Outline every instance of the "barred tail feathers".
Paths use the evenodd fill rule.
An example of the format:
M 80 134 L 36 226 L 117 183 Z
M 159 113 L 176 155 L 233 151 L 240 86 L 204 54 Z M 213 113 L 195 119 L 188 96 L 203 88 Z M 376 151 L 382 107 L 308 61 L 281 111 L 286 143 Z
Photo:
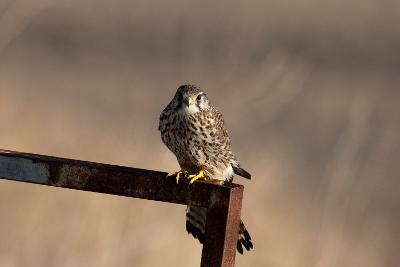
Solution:
M 193 237 L 199 240 L 202 245 L 204 241 L 205 232 L 206 214 L 207 211 L 206 208 L 195 206 L 187 206 L 186 217 L 186 229 L 188 233 L 193 235 Z
M 188 233 L 193 235 L 194 238 L 198 239 L 201 244 L 205 243 L 204 242 L 205 231 L 206 217 L 206 212 L 207 212 L 206 208 L 195 206 L 188 206 L 186 214 L 186 229 Z M 237 245 L 237 249 L 240 254 L 243 254 L 243 246 L 249 252 L 253 248 L 253 244 L 249 233 L 245 227 L 242 221 L 240 223 L 238 237 Z
M 240 222 L 239 231 L 239 235 L 237 243 L 237 249 L 240 254 L 243 254 L 243 245 L 247 251 L 251 251 L 249 250 L 253 249 L 253 244 L 251 240 L 251 237 L 249 233 L 244 225 L 243 221 Z

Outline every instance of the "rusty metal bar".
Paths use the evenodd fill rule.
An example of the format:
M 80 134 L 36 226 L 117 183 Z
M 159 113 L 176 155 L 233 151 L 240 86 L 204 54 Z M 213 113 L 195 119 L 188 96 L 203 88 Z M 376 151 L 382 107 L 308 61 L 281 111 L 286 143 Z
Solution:
M 214 191 L 211 193 L 209 206 L 207 212 L 205 239 L 202 254 L 201 267 L 205 267 L 234 266 L 236 251 L 236 246 L 238 238 L 243 191 L 243 187 L 237 187 L 225 192 L 218 191 Z
M 174 180 L 166 178 L 166 173 L 162 172 L 111 165 L 25 153 L 4 150 L 0 150 L 0 179 L 4 179 L 72 189 L 124 196 L 186 205 L 188 204 L 200 206 L 207 208 L 206 234 L 201 263 L 201 267 L 233 267 L 236 253 L 236 245 L 240 216 L 243 186 L 235 184 L 226 184 L 222 185 L 216 181 L 197 181 L 190 186 L 187 181 L 183 180 L 177 185 Z

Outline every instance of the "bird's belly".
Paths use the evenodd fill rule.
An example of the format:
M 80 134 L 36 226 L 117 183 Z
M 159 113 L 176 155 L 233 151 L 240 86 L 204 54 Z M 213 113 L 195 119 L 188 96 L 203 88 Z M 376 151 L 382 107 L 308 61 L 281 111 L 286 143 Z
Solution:
M 188 141 L 186 136 L 182 135 L 179 129 L 169 129 L 171 130 L 162 134 L 162 139 L 163 141 L 170 150 L 174 153 L 177 158 L 179 163 L 182 165 L 181 163 L 186 162 L 191 162 L 194 164 L 196 161 L 195 147 Z
M 163 129 L 162 134 L 162 140 L 166 145 L 176 156 L 180 166 L 184 169 L 190 172 L 196 172 L 200 170 L 204 170 L 207 176 L 212 179 L 218 179 L 223 180 L 230 179 L 233 175 L 233 170 L 231 165 L 231 161 L 227 156 L 222 153 L 223 152 L 220 147 L 215 145 L 209 136 L 205 136 L 200 132 L 193 131 L 186 123 L 185 121 L 179 121 L 175 125 L 169 125 L 169 129 Z

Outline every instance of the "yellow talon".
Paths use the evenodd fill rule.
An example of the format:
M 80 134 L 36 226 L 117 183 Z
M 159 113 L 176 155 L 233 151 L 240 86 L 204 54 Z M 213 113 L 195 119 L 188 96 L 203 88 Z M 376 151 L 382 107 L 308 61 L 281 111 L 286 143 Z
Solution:
M 179 178 L 180 180 L 181 175 L 186 175 L 187 172 L 186 171 L 182 169 L 182 170 L 179 171 L 174 173 L 174 172 L 169 173 L 167 176 L 167 177 L 174 176 L 175 176 L 177 185 L 179 182 Z
M 189 184 L 191 184 L 195 181 L 199 179 L 206 179 L 206 178 L 205 174 L 203 170 L 200 170 L 198 174 L 193 175 L 189 175 L 188 178 L 191 179 Z
M 179 179 L 182 172 L 178 172 L 176 175 L 176 183 L 178 184 L 179 183 Z

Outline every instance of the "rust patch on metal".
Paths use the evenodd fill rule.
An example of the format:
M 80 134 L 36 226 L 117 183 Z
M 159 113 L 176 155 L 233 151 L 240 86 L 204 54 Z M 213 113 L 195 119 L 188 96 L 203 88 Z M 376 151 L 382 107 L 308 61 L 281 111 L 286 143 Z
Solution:
M 61 165 L 58 169 L 58 178 L 56 183 L 55 186 L 68 187 L 72 187 L 76 189 L 83 189 L 87 183 L 88 180 L 92 177 L 96 176 L 99 171 L 96 169 L 90 168 L 86 166 Z

